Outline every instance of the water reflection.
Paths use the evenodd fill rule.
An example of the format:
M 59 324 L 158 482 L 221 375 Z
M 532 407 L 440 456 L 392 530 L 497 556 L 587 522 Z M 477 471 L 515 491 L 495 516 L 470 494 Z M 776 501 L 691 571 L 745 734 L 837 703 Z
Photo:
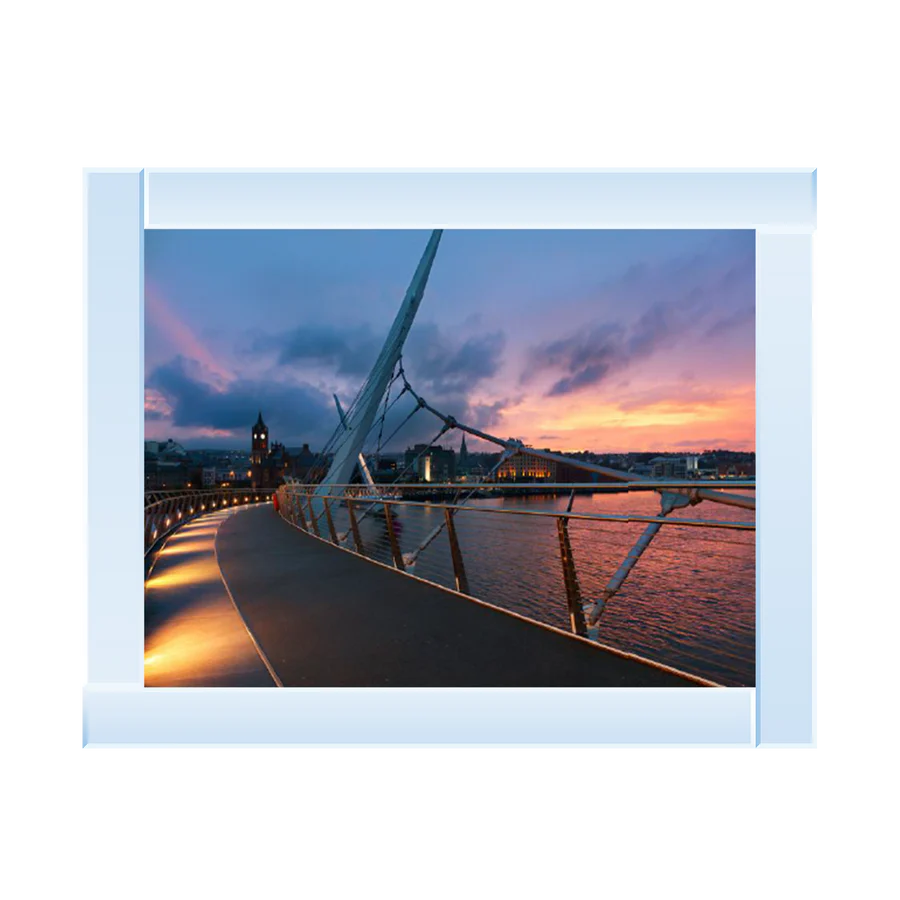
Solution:
M 755 531 L 712 530 L 665 525 L 601 617 L 600 640 L 615 647 L 639 653 L 729 685 L 753 685 L 755 681 Z M 569 627 L 556 524 L 554 519 L 461 511 L 455 520 L 472 595 L 565 630 Z M 597 598 L 645 527 L 643 523 L 601 523 L 570 520 L 569 531 L 582 596 L 589 601 Z M 585 494 L 576 497 L 573 512 L 659 515 L 659 496 L 651 492 Z M 443 519 L 443 510 L 425 505 L 400 509 L 395 531 L 402 551 L 410 554 Z M 446 532 L 441 533 L 417 559 L 412 571 L 420 576 L 452 588 L 455 582 Z M 391 565 L 390 541 L 384 519 L 369 515 L 360 525 L 367 554 Z M 472 501 L 478 507 L 565 511 L 568 498 L 531 496 Z M 685 518 L 753 522 L 753 512 L 706 502 L 699 506 L 674 512 L 670 519 Z

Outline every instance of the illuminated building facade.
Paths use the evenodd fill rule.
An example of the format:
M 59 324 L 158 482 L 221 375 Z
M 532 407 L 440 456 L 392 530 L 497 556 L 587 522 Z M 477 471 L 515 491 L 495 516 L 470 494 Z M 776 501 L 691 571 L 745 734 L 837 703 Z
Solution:
M 530 454 L 526 450 L 517 453 L 504 462 L 498 469 L 496 475 L 497 480 L 506 481 L 561 483 L 579 483 L 598 480 L 596 476 L 590 475 L 581 470 L 561 462 L 549 460 Z
M 428 483 L 441 483 L 454 482 L 456 475 L 456 452 L 451 448 L 445 448 L 437 444 L 429 448 L 424 444 L 418 444 L 411 448 L 407 448 L 405 455 L 405 464 L 408 468 L 409 474 L 417 476 L 420 481 Z
M 496 474 L 497 480 L 526 481 L 542 481 L 555 482 L 557 474 L 557 463 L 523 452 L 519 452 L 507 459 L 498 469 Z

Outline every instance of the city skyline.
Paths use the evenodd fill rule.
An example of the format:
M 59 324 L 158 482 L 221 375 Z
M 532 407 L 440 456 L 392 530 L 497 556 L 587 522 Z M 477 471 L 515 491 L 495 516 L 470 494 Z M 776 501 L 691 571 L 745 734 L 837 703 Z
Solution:
M 513 436 L 535 446 L 611 453 L 755 448 L 754 237 L 753 231 L 450 231 L 445 234 L 418 317 L 407 342 L 403 364 L 415 389 L 444 412 L 502 437 Z M 288 445 L 321 447 L 338 423 L 332 392 L 348 405 L 374 360 L 428 237 L 427 231 L 155 231 L 145 234 L 145 437 L 150 440 L 174 439 L 190 448 L 242 448 L 259 409 L 263 411 L 274 438 Z M 387 449 L 394 451 L 434 436 L 436 419 L 420 413 Z M 393 414 L 399 423 L 413 405 L 400 402 Z M 489 447 L 470 438 L 471 451 Z

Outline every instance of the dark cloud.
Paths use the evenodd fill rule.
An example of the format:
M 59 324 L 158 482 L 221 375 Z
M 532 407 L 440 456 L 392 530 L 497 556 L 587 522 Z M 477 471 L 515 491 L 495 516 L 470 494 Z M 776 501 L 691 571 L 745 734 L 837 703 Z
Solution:
M 250 353 L 276 353 L 277 364 L 288 367 L 295 363 L 308 363 L 319 364 L 332 370 L 338 375 L 363 375 L 369 372 L 383 343 L 384 336 L 375 334 L 369 324 L 339 327 L 315 323 L 301 326 L 279 334 L 258 336 L 250 344 Z
M 171 408 L 171 424 L 182 427 L 209 428 L 223 431 L 240 432 L 250 427 L 261 409 L 274 438 L 283 442 L 310 440 L 309 435 L 325 435 L 333 428 L 335 415 L 330 397 L 309 384 L 274 381 L 242 380 L 213 387 L 200 366 L 180 356 L 154 370 L 147 379 L 147 386 L 159 392 Z
M 503 410 L 518 401 L 505 399 L 488 404 L 473 402 L 470 398 L 480 383 L 498 373 L 506 340 L 502 331 L 467 336 L 444 331 L 434 323 L 418 322 L 407 344 L 403 360 L 405 372 L 417 393 L 442 412 L 484 430 L 501 423 Z M 305 418 L 323 422 L 322 428 L 309 438 L 323 445 L 336 425 L 332 401 L 324 386 L 342 375 L 347 383 L 357 385 L 365 380 L 383 344 L 384 335 L 377 335 L 368 323 L 340 328 L 323 324 L 305 326 L 278 334 L 256 335 L 247 341 L 243 352 L 250 356 L 275 355 L 276 368 L 289 369 L 296 364 L 307 364 L 323 378 L 322 391 L 308 384 L 290 389 L 307 393 L 296 399 L 296 407 L 307 411 Z M 182 399 L 175 416 L 185 420 L 185 410 L 191 409 L 204 426 L 229 428 L 245 426 L 244 417 L 236 427 L 230 415 L 232 400 L 222 401 L 198 379 L 187 377 L 183 362 L 173 370 L 163 366 L 147 384 Z M 392 406 L 382 426 L 378 418 L 366 446 L 374 449 L 380 432 L 384 450 L 398 450 L 415 443 L 430 441 L 441 427 L 441 421 L 426 411 L 419 411 L 392 440 L 390 437 L 414 407 L 410 396 Z M 348 392 L 346 384 L 340 392 L 345 406 L 349 406 L 356 387 Z M 270 385 L 261 383 L 250 385 L 247 390 L 256 396 Z M 215 417 L 204 411 L 204 405 L 212 402 L 218 405 Z M 399 381 L 390 396 L 395 399 L 402 386 Z M 234 399 L 238 405 L 245 399 L 243 393 Z M 470 316 L 469 327 L 477 325 L 477 319 Z M 325 413 L 317 419 L 314 414 L 324 409 Z M 276 418 L 270 423 L 275 434 Z M 214 425 L 211 419 L 228 424 Z
M 415 377 L 417 386 L 436 395 L 466 394 L 481 381 L 494 375 L 498 371 L 506 341 L 503 333 L 498 331 L 457 340 L 432 323 L 416 324 L 414 338 L 407 342 L 404 363 L 407 372 Z M 281 334 L 257 336 L 250 344 L 250 352 L 257 354 L 275 352 L 277 365 L 288 367 L 295 363 L 311 363 L 338 376 L 367 376 L 385 340 L 385 334 L 376 334 L 368 323 L 358 325 L 341 327 L 319 324 L 303 326 Z
M 417 326 L 406 347 L 404 354 L 404 366 L 419 387 L 436 395 L 449 395 L 466 394 L 484 380 L 493 376 L 498 372 L 506 342 L 505 336 L 501 330 L 457 340 L 432 323 L 422 323 Z
M 676 302 L 655 302 L 628 328 L 618 324 L 606 323 L 581 327 L 566 337 L 534 346 L 529 351 L 526 372 L 522 380 L 527 381 L 540 371 L 559 369 L 563 374 L 546 393 L 549 397 L 566 395 L 600 383 L 612 373 L 623 370 L 634 362 L 650 357 L 659 350 L 675 343 L 696 324 L 696 319 L 708 310 L 707 294 L 704 290 L 694 289 Z
M 547 393 L 547 397 L 560 396 L 574 392 L 580 389 L 600 382 L 610 370 L 610 363 L 599 362 L 585 367 L 572 376 L 563 378 L 557 381 Z
M 490 404 L 470 404 L 468 408 L 468 416 L 464 419 L 465 423 L 482 430 L 486 430 L 502 424 L 503 412 L 521 402 L 521 398 L 512 399 L 505 398 Z
M 737 310 L 729 315 L 723 317 L 714 322 L 705 333 L 705 338 L 711 338 L 723 335 L 749 323 L 755 322 L 755 306 L 751 305 Z
M 678 309 L 672 304 L 658 302 L 642 314 L 633 328 L 625 346 L 627 360 L 648 357 L 664 343 L 670 341 L 682 331 L 686 320 L 683 307 Z
M 415 391 L 439 411 L 473 427 L 488 431 L 501 428 L 504 411 L 521 401 L 515 398 L 504 398 L 488 404 L 477 402 L 472 396 L 482 383 L 499 372 L 506 343 L 506 336 L 500 331 L 466 337 L 449 334 L 433 323 L 422 322 L 416 324 L 404 351 L 404 370 Z M 392 449 L 430 440 L 441 427 L 441 421 L 426 411 L 420 411 L 397 436 Z M 456 443 L 461 436 L 453 432 L 443 440 Z
M 546 394 L 551 397 L 570 394 L 598 384 L 624 369 L 686 339 L 698 339 L 706 325 L 711 336 L 744 325 L 753 318 L 754 252 L 746 253 L 737 259 L 723 259 L 714 242 L 702 252 L 684 255 L 652 265 L 641 263 L 631 266 L 622 274 L 598 287 L 594 298 L 599 308 L 641 311 L 636 319 L 627 325 L 617 317 L 615 322 L 587 322 L 564 337 L 539 344 L 529 349 L 522 382 L 530 381 L 540 372 L 555 371 L 558 377 Z M 719 321 L 709 325 L 712 316 L 719 316 Z
M 425 409 L 419 409 L 407 420 L 408 415 L 416 409 L 415 401 L 408 395 L 391 408 L 386 417 L 382 431 L 383 449 L 389 451 L 398 451 L 418 443 L 427 443 L 434 439 L 443 426 L 443 421 Z M 502 439 L 507 437 L 503 427 L 504 413 L 521 402 L 521 398 L 504 398 L 491 403 L 471 402 L 465 394 L 441 395 L 426 393 L 423 398 L 439 412 L 453 417 L 459 422 L 495 435 Z M 441 438 L 439 443 L 445 446 L 457 446 L 463 434 L 459 430 L 453 430 Z M 375 424 L 366 448 L 374 449 L 377 445 L 379 426 Z
M 560 396 L 601 381 L 612 369 L 621 367 L 626 351 L 626 331 L 620 325 L 606 324 L 585 327 L 564 338 L 544 343 L 531 348 L 528 355 L 528 364 L 522 380 L 527 381 L 539 372 L 549 369 L 560 369 L 568 373 L 554 384 L 548 392 L 548 396 Z

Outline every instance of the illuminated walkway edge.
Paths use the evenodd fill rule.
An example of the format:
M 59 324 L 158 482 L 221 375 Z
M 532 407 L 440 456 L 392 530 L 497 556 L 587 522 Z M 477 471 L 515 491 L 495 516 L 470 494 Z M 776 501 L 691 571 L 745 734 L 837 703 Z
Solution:
M 197 687 L 232 686 L 273 686 L 277 683 L 235 606 L 223 581 L 216 557 L 215 539 L 221 524 L 237 513 L 226 510 L 200 517 L 182 526 L 167 539 L 156 556 L 145 583 L 145 639 L 144 682 L 146 687 L 192 686 Z

